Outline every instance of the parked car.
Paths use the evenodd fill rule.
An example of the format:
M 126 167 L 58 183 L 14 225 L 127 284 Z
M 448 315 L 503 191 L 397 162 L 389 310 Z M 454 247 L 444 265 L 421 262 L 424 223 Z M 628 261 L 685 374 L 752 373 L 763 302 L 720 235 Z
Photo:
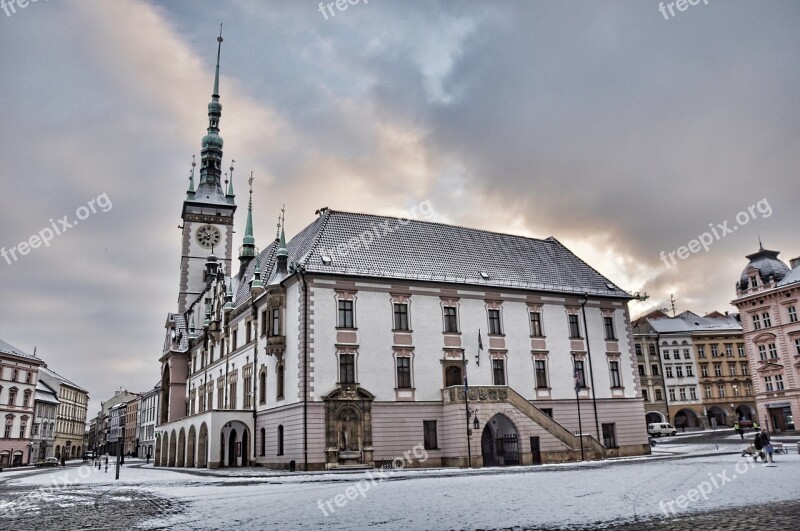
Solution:
M 652 437 L 648 437 L 648 441 L 650 446 L 652 447 L 656 445 L 656 439 Z
M 743 428 L 752 428 L 753 426 L 753 421 L 751 420 L 742 420 L 738 421 L 740 427 Z
M 84 461 L 88 460 L 93 459 L 96 457 L 96 452 L 92 451 L 87 451 L 83 453 L 83 459 Z
M 667 435 L 671 436 L 676 434 L 676 428 L 672 425 L 668 423 L 650 423 L 647 427 L 647 431 L 648 435 L 655 437 L 659 437 L 663 435 Z
M 55 466 L 55 467 L 59 466 L 59 461 L 57 458 L 53 457 L 48 457 L 43 460 L 36 463 L 35 465 L 36 467 Z

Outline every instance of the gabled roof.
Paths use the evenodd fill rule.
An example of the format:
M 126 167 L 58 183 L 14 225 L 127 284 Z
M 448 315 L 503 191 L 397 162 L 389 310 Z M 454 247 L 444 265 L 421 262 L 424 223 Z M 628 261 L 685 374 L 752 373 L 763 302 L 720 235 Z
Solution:
M 28 354 L 24 352 L 10 344 L 0 340 L 0 354 L 7 354 L 29 359 L 31 360 L 35 360 L 39 363 L 43 363 L 41 359 Z
M 300 262 L 309 273 L 388 279 L 426 281 L 500 288 L 510 288 L 578 295 L 586 294 L 630 300 L 629 295 L 579 258 L 552 236 L 543 240 L 431 222 L 365 214 L 325 210 L 322 215 L 296 235 L 288 244 L 289 263 Z M 267 283 L 275 274 L 275 241 L 258 255 L 263 279 Z M 242 282 L 237 289 L 236 306 L 245 301 L 249 294 L 248 282 Z M 252 278 L 255 261 L 250 261 L 244 279 Z
M 38 380 L 36 386 L 35 394 L 34 397 L 35 401 L 44 402 L 54 404 L 58 404 L 57 392 L 55 391 L 48 385 L 42 380 Z
M 686 311 L 674 317 L 661 317 L 649 318 L 648 321 L 655 331 L 661 333 L 681 333 L 704 332 L 729 331 L 734 333 L 742 331 L 742 326 L 734 315 L 717 317 L 709 315 L 702 317 L 690 311 Z
M 64 384 L 80 391 L 89 394 L 86 390 L 62 376 L 54 371 L 53 371 L 46 366 L 42 366 L 39 371 L 59 380 Z

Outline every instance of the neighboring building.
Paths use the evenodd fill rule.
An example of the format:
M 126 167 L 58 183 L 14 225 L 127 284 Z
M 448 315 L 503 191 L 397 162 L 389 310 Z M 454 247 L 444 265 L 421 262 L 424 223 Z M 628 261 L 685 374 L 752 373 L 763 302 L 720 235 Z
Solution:
M 663 411 L 650 408 L 647 418 L 648 422 L 668 421 L 681 430 L 702 429 L 715 426 L 733 426 L 737 420 L 752 420 L 755 416 L 750 377 L 747 367 L 741 325 L 735 316 L 714 312 L 702 317 L 687 310 L 672 318 L 661 312 L 654 312 L 637 320 L 633 337 L 643 353 L 648 355 L 648 362 L 639 364 L 640 375 L 643 365 L 647 376 L 657 371 L 663 374 L 664 396 L 667 413 L 663 418 Z M 658 392 L 657 384 L 653 392 Z
M 31 439 L 31 432 L 34 419 L 34 397 L 40 368 L 43 364 L 42 360 L 26 353 L 0 339 L 0 417 L 3 421 L 3 433 L 0 442 L 0 468 L 20 466 L 30 463 L 33 450 Z
M 121 404 L 125 404 L 131 400 L 136 399 L 138 395 L 122 389 L 116 391 L 113 397 L 101 403 L 101 408 L 94 420 L 94 438 L 97 451 L 101 456 L 107 453 L 111 454 L 113 444 L 109 444 L 110 418 L 110 410 L 115 407 Z
M 56 391 L 47 385 L 43 380 L 37 381 L 34 403 L 35 409 L 33 430 L 32 434 L 33 450 L 31 462 L 33 464 L 48 457 L 54 457 L 56 424 L 59 402 Z
M 99 431 L 98 426 L 98 421 L 97 417 L 90 419 L 87 434 L 87 442 L 85 446 L 87 450 L 98 451 L 99 447 L 98 434 Z
M 109 426 L 107 440 L 107 453 L 116 456 L 123 447 L 124 441 L 124 432 L 125 428 L 124 419 L 126 406 L 125 402 L 112 406 L 109 410 Z
M 149 456 L 154 457 L 156 440 L 155 434 L 158 408 L 158 401 L 160 390 L 160 382 L 152 389 L 139 397 L 139 424 L 138 428 L 139 446 L 139 451 L 138 456 L 142 458 Z
M 767 250 L 760 246 L 758 251 L 746 257 L 749 261 L 736 285 L 736 299 L 731 302 L 739 309 L 744 331 L 745 346 L 754 385 L 758 417 L 762 425 L 773 432 L 785 432 L 798 431 L 794 415 L 800 412 L 800 338 L 800 322 L 797 315 L 800 310 L 800 258 L 791 259 L 789 267 L 778 258 L 779 252 Z
M 138 436 L 138 419 L 139 411 L 138 409 L 140 396 L 138 394 L 136 398 L 129 400 L 125 406 L 125 413 L 124 450 L 125 455 L 138 455 L 138 447 L 139 443 Z
M 590 457 L 649 454 L 627 303 L 632 298 L 552 238 L 541 240 L 439 224 L 321 209 L 317 218 L 286 244 L 284 230 L 263 252 L 256 252 L 251 198 L 237 272 L 232 270 L 234 193 L 221 187 L 222 141 L 218 134 L 221 111 L 217 78 L 209 110 L 209 127 L 202 143 L 200 181 L 195 191 L 193 176 L 182 208 L 183 230 L 178 312 L 168 314 L 161 364 L 161 389 L 156 464 L 170 466 L 207 467 L 257 465 L 276 468 L 324 469 L 377 463 L 403 455 L 423 441 L 430 458 L 424 463 L 412 458 L 408 466 L 466 466 L 471 451 L 474 465 L 530 464 L 580 459 L 583 447 Z M 466 442 L 463 379 L 469 368 L 470 427 L 476 432 Z M 575 435 L 579 430 L 576 393 L 580 398 L 584 438 Z M 479 329 L 485 350 L 478 352 Z
M 83 450 L 83 439 L 86 427 L 89 396 L 87 391 L 44 365 L 41 369 L 41 379 L 57 392 L 59 400 L 58 415 L 56 424 L 55 445 L 55 457 L 60 457 L 63 451 L 67 459 L 81 458 Z
M 634 338 L 634 346 L 642 396 L 644 403 L 646 424 L 669 422 L 670 417 L 667 404 L 667 393 L 663 375 L 663 368 L 658 351 L 658 335 L 648 323 L 646 319 L 660 317 L 664 318 L 668 316 L 660 311 L 655 311 L 640 318 L 633 322 Z

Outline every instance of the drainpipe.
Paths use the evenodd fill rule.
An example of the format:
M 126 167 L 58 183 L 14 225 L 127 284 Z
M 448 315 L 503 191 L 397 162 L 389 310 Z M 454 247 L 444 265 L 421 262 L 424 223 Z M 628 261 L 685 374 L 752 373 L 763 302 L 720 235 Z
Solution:
M 657 353 L 659 365 L 661 371 L 661 375 L 663 383 L 664 397 L 665 405 L 667 413 L 667 423 L 671 423 L 670 415 L 669 410 L 668 391 L 666 381 L 666 374 L 665 376 L 662 360 L 662 355 L 660 347 L 660 332 L 656 332 L 656 339 Z
M 593 367 L 590 346 L 589 339 L 589 335 L 585 310 L 585 306 L 588 301 L 588 293 L 584 293 L 584 300 L 581 306 L 582 317 L 583 317 L 584 330 L 586 338 L 586 345 L 589 364 L 592 395 L 592 400 L 595 422 L 596 432 L 598 443 L 602 440 L 600 437 L 599 423 L 597 409 L 595 390 L 595 386 L 593 376 L 594 369 Z
M 252 441 L 253 463 L 255 463 L 257 458 L 256 443 L 257 419 L 257 412 L 256 383 L 258 379 L 258 366 L 257 362 L 258 358 L 258 326 L 254 324 L 255 330 L 254 357 L 252 379 L 252 395 L 253 421 L 253 428 Z M 257 324 L 258 314 L 258 310 L 255 301 L 253 301 L 252 306 L 253 322 Z
M 308 472 L 308 287 L 305 275 L 305 271 L 302 267 L 297 269 L 303 284 L 303 357 L 304 361 L 303 365 L 304 369 L 303 380 L 303 421 L 304 443 L 304 470 Z

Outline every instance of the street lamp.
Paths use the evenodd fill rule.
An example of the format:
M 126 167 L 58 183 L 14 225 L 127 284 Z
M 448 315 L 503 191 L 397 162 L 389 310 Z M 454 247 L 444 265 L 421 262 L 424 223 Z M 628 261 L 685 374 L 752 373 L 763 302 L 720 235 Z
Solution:
M 473 426 L 475 431 L 478 431 L 480 426 L 479 420 L 477 415 L 478 411 L 476 408 L 474 411 L 473 409 Z
M 33 441 L 30 441 L 27 446 L 28 446 L 29 451 L 28 458 L 28 465 L 32 464 L 31 463 L 31 458 L 34 445 Z

